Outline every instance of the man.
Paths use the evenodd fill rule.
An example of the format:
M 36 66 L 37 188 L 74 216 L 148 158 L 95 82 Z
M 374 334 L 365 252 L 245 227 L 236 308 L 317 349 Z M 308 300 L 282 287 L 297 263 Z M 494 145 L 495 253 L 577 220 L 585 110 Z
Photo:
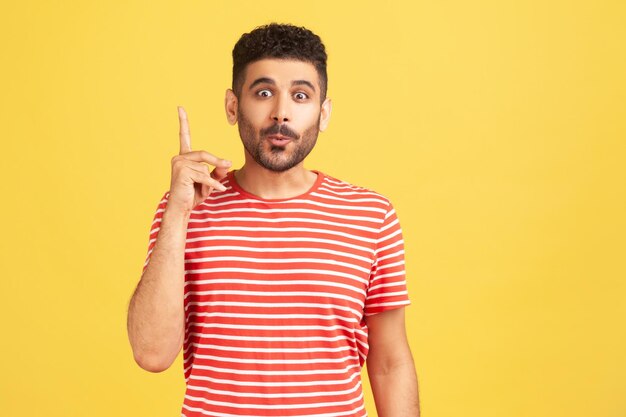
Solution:
M 409 304 L 404 273 L 403 236 L 394 209 L 384 196 L 303 167 L 303 161 L 315 145 L 318 133 L 328 126 L 332 103 L 327 97 L 326 51 L 319 37 L 305 28 L 270 23 L 242 36 L 233 49 L 233 85 L 226 93 L 225 105 L 228 122 L 237 124 L 246 155 L 243 168 L 229 171 L 232 163 L 203 151 L 192 151 L 187 115 L 180 107 L 180 153 L 172 159 L 171 186 L 159 204 L 152 227 L 144 272 L 129 305 L 128 332 L 136 362 L 143 368 L 156 373 L 168 369 L 182 348 L 187 386 L 181 413 L 186 416 L 365 416 L 360 370 L 366 362 L 379 417 L 419 416 L 417 379 L 405 332 L 404 307 Z

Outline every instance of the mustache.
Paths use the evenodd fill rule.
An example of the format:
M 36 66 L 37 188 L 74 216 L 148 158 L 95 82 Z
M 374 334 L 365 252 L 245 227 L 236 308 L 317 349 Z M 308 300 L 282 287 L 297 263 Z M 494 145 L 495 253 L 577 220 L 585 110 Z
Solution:
M 292 130 L 285 124 L 279 125 L 280 124 L 275 124 L 270 127 L 266 129 L 261 130 L 261 136 L 275 135 L 279 134 L 293 139 L 298 139 L 298 134 Z

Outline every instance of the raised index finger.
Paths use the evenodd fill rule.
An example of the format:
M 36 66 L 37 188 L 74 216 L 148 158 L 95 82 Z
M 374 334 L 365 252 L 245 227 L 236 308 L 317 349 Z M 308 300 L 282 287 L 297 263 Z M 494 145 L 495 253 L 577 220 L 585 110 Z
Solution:
M 182 106 L 178 106 L 179 122 L 180 126 L 179 130 L 180 144 L 180 149 L 179 154 L 187 153 L 191 151 L 191 142 L 189 125 L 186 112 Z

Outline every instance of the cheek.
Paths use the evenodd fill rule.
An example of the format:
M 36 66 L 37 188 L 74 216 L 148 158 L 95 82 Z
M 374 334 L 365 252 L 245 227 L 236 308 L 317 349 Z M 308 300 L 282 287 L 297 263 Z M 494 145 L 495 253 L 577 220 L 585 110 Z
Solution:
M 308 129 L 311 125 L 315 125 L 318 122 L 320 115 L 319 109 L 316 107 L 310 108 L 303 109 L 296 114 L 294 121 L 297 121 L 297 126 L 299 130 L 303 130 Z
M 251 124 L 258 126 L 264 121 L 267 114 L 267 110 L 263 104 L 264 103 L 257 103 L 253 105 L 247 103 L 241 103 L 240 112 L 247 120 Z
M 261 125 L 262 123 L 265 119 L 265 114 L 258 108 L 253 109 L 255 110 L 251 110 L 247 113 L 246 114 L 248 118 L 248 120 L 256 126 Z

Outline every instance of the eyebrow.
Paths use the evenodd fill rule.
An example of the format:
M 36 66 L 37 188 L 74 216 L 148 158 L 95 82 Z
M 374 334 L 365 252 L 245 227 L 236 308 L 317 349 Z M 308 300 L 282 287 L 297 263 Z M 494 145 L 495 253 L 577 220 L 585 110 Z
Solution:
M 266 77 L 261 77 L 252 82 L 252 83 L 249 88 L 250 91 L 252 89 L 259 84 L 265 83 L 268 84 L 272 85 L 276 85 L 275 81 L 273 79 Z M 313 84 L 310 82 L 306 80 L 294 80 L 291 84 L 292 86 L 299 85 L 305 85 L 312 89 L 314 93 L 316 90 Z

